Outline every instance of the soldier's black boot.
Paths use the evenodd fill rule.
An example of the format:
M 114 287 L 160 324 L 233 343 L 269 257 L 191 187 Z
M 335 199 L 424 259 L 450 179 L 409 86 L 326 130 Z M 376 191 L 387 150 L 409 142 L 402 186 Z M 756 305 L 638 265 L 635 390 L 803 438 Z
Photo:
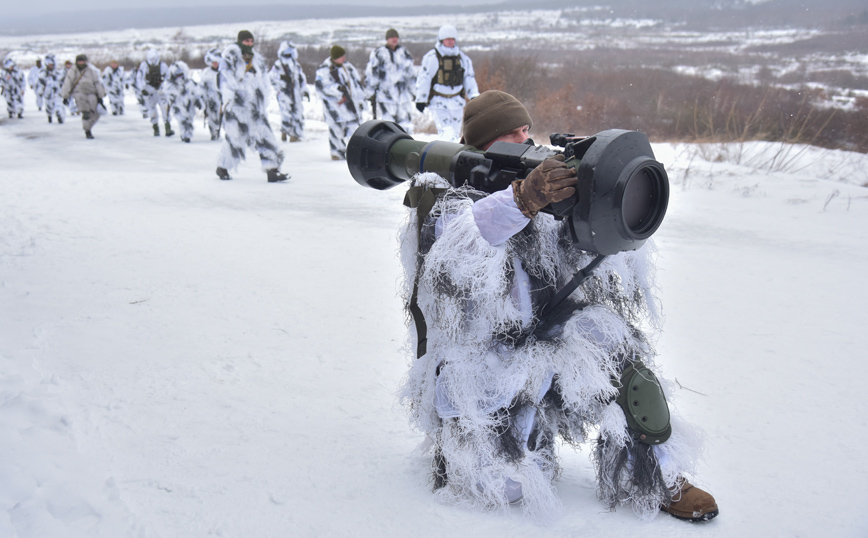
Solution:
M 89 131 L 85 131 L 85 135 L 87 139 L 92 139 L 96 138 L 92 135 L 91 131 L 87 130 Z
M 278 182 L 288 180 L 289 176 L 280 172 L 277 168 L 267 170 L 267 178 L 268 182 Z
M 173 130 L 172 131 L 170 122 L 165 122 L 165 136 L 167 137 L 171 136 L 175 134 Z
M 232 179 L 228 172 L 225 168 L 219 167 L 216 170 L 217 176 L 218 174 L 219 179 L 224 180 L 230 180 Z
M 155 136 L 160 136 L 159 126 L 157 124 L 153 124 L 154 137 Z

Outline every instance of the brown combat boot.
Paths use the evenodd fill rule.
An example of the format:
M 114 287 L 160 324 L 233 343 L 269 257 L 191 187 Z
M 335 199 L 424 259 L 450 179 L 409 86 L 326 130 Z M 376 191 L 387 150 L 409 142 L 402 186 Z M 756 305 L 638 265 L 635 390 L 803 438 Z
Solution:
M 661 506 L 662 510 L 679 519 L 695 522 L 707 521 L 719 515 L 719 510 L 717 505 L 713 496 L 701 489 L 692 485 L 685 478 L 678 478 L 681 483 L 681 491 L 673 496 L 673 500 L 669 506 Z

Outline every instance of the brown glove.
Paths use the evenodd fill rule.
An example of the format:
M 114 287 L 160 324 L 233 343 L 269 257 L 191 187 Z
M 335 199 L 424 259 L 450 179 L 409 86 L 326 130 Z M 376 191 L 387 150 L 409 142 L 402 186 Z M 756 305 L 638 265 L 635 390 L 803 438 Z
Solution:
M 556 155 L 555 157 L 547 159 L 537 167 L 523 180 L 517 180 L 512 183 L 515 202 L 524 215 L 530 218 L 535 217 L 539 210 L 551 203 L 564 200 L 575 194 L 574 186 L 577 182 L 577 170 L 564 164 L 564 155 Z

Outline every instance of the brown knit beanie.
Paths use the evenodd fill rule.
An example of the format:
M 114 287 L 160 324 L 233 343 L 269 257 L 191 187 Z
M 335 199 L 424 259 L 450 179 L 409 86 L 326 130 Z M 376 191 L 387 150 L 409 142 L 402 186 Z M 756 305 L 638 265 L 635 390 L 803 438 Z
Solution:
M 465 105 L 463 120 L 463 136 L 460 142 L 479 148 L 502 135 L 526 125 L 532 126 L 532 121 L 525 107 L 515 98 L 509 94 L 498 90 L 489 90 L 473 99 Z
M 399 37 L 398 31 L 393 28 L 391 28 L 386 31 L 385 38 L 387 40 L 393 37 Z
M 346 52 L 344 48 L 338 45 L 333 45 L 330 50 L 330 56 L 331 60 L 335 60 L 341 57 L 346 55 Z

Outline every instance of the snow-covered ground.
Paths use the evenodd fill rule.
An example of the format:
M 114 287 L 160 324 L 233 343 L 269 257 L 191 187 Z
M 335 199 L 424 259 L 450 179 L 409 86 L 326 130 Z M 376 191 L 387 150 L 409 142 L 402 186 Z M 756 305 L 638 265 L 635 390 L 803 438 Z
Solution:
M 410 429 L 395 394 L 410 359 L 401 352 L 405 329 L 398 289 L 397 231 L 404 215 L 402 186 L 382 193 L 356 185 L 343 162 L 331 162 L 316 103 L 308 105 L 308 140 L 286 146 L 286 183 L 268 184 L 253 155 L 227 183 L 214 175 L 218 148 L 199 122 L 192 144 L 154 136 L 130 100 L 126 116 L 103 118 L 94 129 L 96 140 L 85 140 L 77 116 L 62 125 L 48 124 L 29 94 L 24 120 L 0 120 L 0 492 L 0 537 L 36 537 L 521 536 L 867 536 L 868 471 L 860 454 L 868 442 L 866 323 L 868 255 L 868 157 L 809 148 L 788 166 L 769 166 L 772 156 L 800 151 L 771 145 L 716 147 L 654 145 L 673 182 L 669 213 L 656 237 L 665 326 L 658 344 L 665 375 L 683 387 L 671 395 L 682 414 L 707 430 L 707 460 L 696 482 L 716 494 L 722 515 L 708 524 L 690 525 L 663 514 L 647 525 L 625 509 L 610 514 L 596 499 L 589 450 L 560 449 L 565 471 L 557 486 L 565 511 L 550 527 L 538 527 L 515 512 L 504 515 L 470 512 L 438 504 L 430 493 L 428 456 L 415 452 L 423 437 Z

